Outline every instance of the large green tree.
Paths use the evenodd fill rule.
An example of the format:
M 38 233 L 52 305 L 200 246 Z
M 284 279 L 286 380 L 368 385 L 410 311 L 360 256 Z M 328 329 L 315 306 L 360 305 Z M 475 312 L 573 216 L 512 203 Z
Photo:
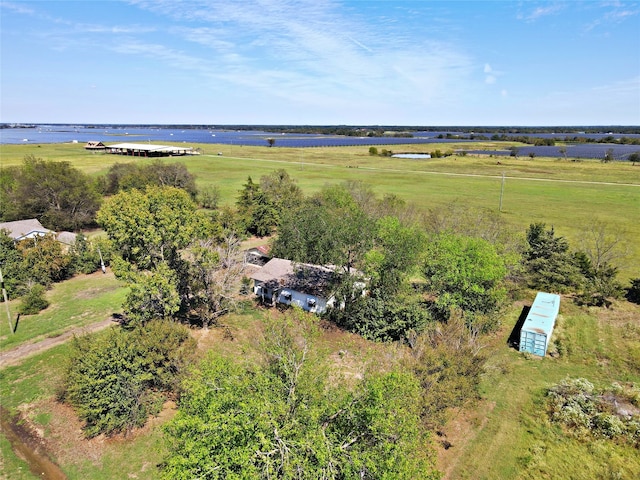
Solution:
M 123 305 L 129 321 L 143 324 L 155 319 L 170 319 L 179 311 L 181 303 L 176 272 L 165 263 L 161 262 L 148 271 L 134 271 L 129 274 L 128 281 L 130 289 Z
M 93 181 L 85 174 L 72 166 L 69 162 L 57 162 L 40 159 L 28 154 L 21 167 L 9 169 L 0 176 L 0 193 L 3 198 L 3 210 L 2 217 L 6 220 L 18 220 L 28 218 L 38 218 L 46 227 L 58 230 L 76 230 L 92 224 L 101 200 Z
M 580 273 L 574 258 L 569 249 L 569 243 L 565 238 L 556 235 L 553 227 L 547 229 L 545 223 L 534 223 L 529 226 L 526 236 L 528 244 L 524 255 L 526 273 L 529 287 L 542 290 L 563 293 L 576 290 L 581 283 Z
M 240 364 L 211 354 L 183 385 L 178 414 L 165 428 L 169 454 L 163 466 L 163 478 L 180 479 L 204 478 L 211 479 L 344 479 L 348 478 L 389 479 L 437 479 L 430 456 L 430 448 L 419 418 L 421 390 L 411 374 L 398 372 L 371 374 L 350 388 L 335 375 L 330 376 L 312 347 L 315 329 L 308 316 L 301 314 L 269 325 L 262 345 L 263 363 Z
M 452 310 L 459 309 L 469 317 L 494 313 L 501 305 L 507 294 L 502 284 L 507 272 L 504 262 L 492 244 L 479 238 L 448 234 L 443 234 L 436 237 L 428 244 L 424 256 L 423 272 L 427 282 L 427 288 L 436 295 L 436 307 L 446 320 L 451 314 Z
M 407 277 L 419 263 L 426 239 L 424 233 L 418 228 L 411 226 L 403 226 L 397 217 L 382 217 L 376 222 L 375 230 L 371 232 L 374 239 L 374 247 L 365 255 L 365 269 L 370 280 L 371 288 L 378 288 L 384 291 L 386 295 L 392 295 L 398 292 L 403 286 Z
M 238 228 L 243 233 L 247 233 L 261 237 L 269 235 L 278 224 L 279 219 L 275 205 L 266 193 L 261 189 L 260 184 L 253 182 L 252 178 L 249 176 L 246 183 L 243 185 L 243 189 L 239 191 L 239 195 L 236 202 L 238 213 Z
M 284 212 L 273 248 L 273 255 L 301 262 L 320 264 L 333 264 L 339 266 L 345 273 L 351 273 L 353 269 L 361 266 L 365 254 L 373 245 L 374 222 L 356 202 L 345 185 L 326 187 L 316 196 L 305 201 L 296 208 Z
M 102 225 L 124 260 L 140 269 L 150 269 L 165 261 L 174 270 L 180 262 L 179 251 L 196 239 L 205 237 L 209 232 L 206 218 L 198 212 L 195 204 L 184 190 L 173 187 L 148 187 L 143 191 L 135 189 L 121 192 L 108 199 L 99 211 L 97 217 L 98 222 Z
M 28 273 L 23 267 L 21 254 L 12 238 L 8 236 L 5 230 L 0 230 L 0 267 L 2 271 L 4 283 L 9 299 L 21 294 L 28 279 Z
M 286 170 L 282 169 L 278 169 L 267 175 L 260 177 L 260 188 L 265 194 L 274 206 L 278 212 L 296 206 L 303 198 L 302 190 L 290 176 Z
M 149 186 L 171 186 L 185 190 L 194 199 L 198 191 L 195 184 L 195 177 L 189 172 L 184 164 L 180 162 L 172 163 L 165 162 L 156 158 L 151 164 L 125 163 L 116 163 L 111 166 L 106 176 L 102 178 L 102 187 L 105 194 L 112 195 L 122 190 L 128 191 L 134 189 L 143 190 Z
M 64 251 L 60 243 L 51 233 L 47 235 L 21 241 L 17 244 L 17 248 L 22 256 L 22 269 L 27 278 L 32 281 L 48 287 L 53 283 L 67 279 L 73 274 L 73 259 L 72 255 Z

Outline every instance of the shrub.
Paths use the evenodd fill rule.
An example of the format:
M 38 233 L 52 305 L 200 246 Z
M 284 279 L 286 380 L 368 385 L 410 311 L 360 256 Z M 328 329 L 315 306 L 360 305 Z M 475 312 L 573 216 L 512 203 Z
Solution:
M 72 405 L 85 423 L 85 434 L 90 437 L 103 433 L 107 435 L 129 430 L 144 424 L 149 415 L 159 412 L 166 395 L 175 391 L 181 373 L 195 347 L 195 342 L 191 339 L 187 327 L 170 322 L 156 321 L 129 331 L 118 328 L 112 329 L 103 335 L 74 338 L 72 349 L 61 395 L 61 399 Z
M 217 186 L 210 186 L 203 189 L 199 190 L 196 198 L 200 206 L 207 209 L 216 210 L 219 205 L 221 196 L 221 192 Z
M 596 390 L 590 382 L 582 378 L 572 379 L 568 378 L 548 390 L 547 395 L 549 399 L 548 404 L 551 420 L 564 425 L 569 428 L 570 434 L 580 437 L 588 436 L 611 439 L 618 441 L 627 441 L 636 445 L 640 440 L 640 416 L 617 411 L 618 402 L 628 400 L 632 402 L 637 390 L 634 386 L 628 387 L 614 383 L 610 388 L 602 390 Z
M 29 315 L 36 314 L 49 306 L 49 302 L 45 297 L 46 288 L 39 284 L 35 284 L 30 289 L 26 295 L 22 299 L 17 311 L 23 315 Z

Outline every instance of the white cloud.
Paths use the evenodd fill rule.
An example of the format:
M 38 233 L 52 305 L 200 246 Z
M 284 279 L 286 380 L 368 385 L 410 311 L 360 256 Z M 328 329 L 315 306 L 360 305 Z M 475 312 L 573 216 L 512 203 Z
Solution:
M 303 104 L 310 102 L 349 102 L 352 98 L 391 104 L 398 101 L 428 103 L 438 97 L 456 99 L 456 93 L 473 69 L 471 59 L 451 45 L 429 40 L 417 41 L 405 32 L 400 24 L 393 25 L 383 18 L 386 28 L 361 22 L 341 5 L 330 1 L 292 1 L 272 0 L 233 2 L 219 0 L 179 2 L 138 0 L 131 3 L 167 17 L 175 24 L 170 33 L 187 42 L 181 49 L 201 59 L 193 64 L 207 71 L 208 78 L 248 87 L 247 95 L 260 92 Z M 178 52 L 152 48 L 142 49 L 139 44 L 127 50 L 131 54 L 157 55 L 161 59 L 170 58 L 184 64 Z M 189 43 L 208 49 L 213 55 L 192 52 Z
M 555 3 L 551 5 L 539 6 L 528 12 L 519 14 L 517 18 L 525 21 L 532 22 L 544 17 L 555 15 L 561 12 L 565 7 L 563 4 Z M 524 3 L 524 6 L 529 6 L 531 3 Z
M 585 31 L 590 31 L 599 28 L 604 28 L 617 25 L 632 17 L 636 16 L 640 14 L 640 8 L 636 5 L 628 3 L 612 2 L 602 4 L 602 6 L 605 10 L 598 19 L 597 18 L 585 26 Z
M 495 71 L 494 71 L 490 64 L 486 63 L 485 63 L 484 67 L 485 79 L 485 83 L 491 85 L 496 83 L 497 81 L 497 77 L 503 74 L 501 73 L 503 72 Z

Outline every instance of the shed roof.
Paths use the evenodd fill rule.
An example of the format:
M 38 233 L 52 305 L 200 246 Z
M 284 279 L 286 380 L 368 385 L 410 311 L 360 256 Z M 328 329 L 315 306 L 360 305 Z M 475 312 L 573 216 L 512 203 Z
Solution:
M 59 242 L 69 245 L 75 245 L 77 237 L 77 234 L 72 232 L 66 231 L 62 231 L 58 233 L 56 237 Z
M 539 292 L 536 297 L 526 318 L 522 328 L 524 330 L 550 335 L 552 333 L 559 310 L 560 302 L 560 296 L 556 294 L 552 294 L 543 292 Z
M 35 236 L 45 235 L 49 233 L 55 233 L 55 232 L 44 227 L 42 225 L 37 219 L 28 219 L 24 220 L 0 223 L 0 230 L 4 229 L 13 240 L 21 240 L 25 238 L 32 238 Z

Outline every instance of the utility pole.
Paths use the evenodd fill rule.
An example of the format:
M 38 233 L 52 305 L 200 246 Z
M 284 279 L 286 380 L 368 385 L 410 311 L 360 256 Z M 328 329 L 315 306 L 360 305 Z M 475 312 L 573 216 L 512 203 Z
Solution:
M 104 275 L 105 273 L 106 275 L 106 269 L 101 252 L 100 248 L 98 246 L 98 252 L 100 257 L 101 269 Z
M 502 204 L 504 191 L 505 179 L 505 174 L 506 173 L 502 172 L 502 176 L 501 189 L 499 205 L 499 212 L 502 212 Z
M 0 283 L 2 291 L 4 303 L 5 303 L 7 316 L 8 321 L 10 329 L 12 333 L 15 333 L 12 324 L 11 320 L 11 316 L 8 301 L 8 299 L 5 287 L 1 268 L 0 269 Z

